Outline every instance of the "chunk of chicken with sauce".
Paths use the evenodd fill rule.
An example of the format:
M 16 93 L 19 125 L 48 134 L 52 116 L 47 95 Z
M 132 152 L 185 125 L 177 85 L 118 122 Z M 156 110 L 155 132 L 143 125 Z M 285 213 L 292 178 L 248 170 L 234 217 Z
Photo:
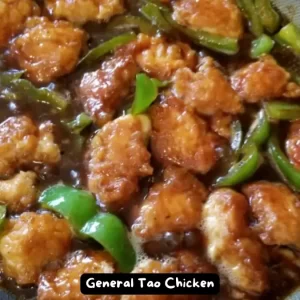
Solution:
M 287 154 L 292 164 L 293 163 L 294 164 L 296 168 L 300 169 L 300 121 L 296 121 L 290 124 L 289 131 L 285 146 Z
M 79 24 L 83 24 L 89 21 L 100 22 L 105 22 L 115 15 L 123 13 L 125 9 L 124 8 L 123 0 L 60 0 L 46 0 L 46 7 L 48 11 L 53 17 L 66 19 L 71 22 Z
M 243 112 L 243 108 L 241 100 L 237 93 L 232 89 L 229 82 L 216 65 L 213 59 L 209 57 L 201 59 L 201 64 L 199 70 L 195 73 L 187 68 L 182 68 L 176 71 L 176 72 L 173 78 L 172 92 L 189 107 L 196 110 L 201 115 L 211 116 L 219 112 L 222 112 L 230 114 L 237 114 Z
M 137 43 L 141 49 L 136 56 L 136 60 L 141 69 L 146 72 L 151 76 L 157 78 L 161 80 L 169 80 L 176 70 L 180 68 L 186 67 L 191 69 L 195 69 L 198 61 L 197 56 L 195 51 L 191 49 L 189 45 L 181 42 L 171 43 L 167 42 L 163 37 L 151 37 L 143 34 L 139 34 Z
M 110 255 L 104 251 L 82 250 L 77 250 L 68 256 L 63 266 L 57 269 L 43 272 L 39 279 L 38 292 L 38 300 L 61 300 L 59 299 L 67 300 L 71 299 L 74 300 L 88 300 L 92 299 L 103 300 L 118 300 L 120 296 L 109 296 L 105 295 L 101 296 L 89 296 L 83 295 L 80 291 L 80 278 L 83 273 L 97 273 L 106 274 L 115 272 L 115 263 Z
M 57 163 L 61 158 L 59 146 L 54 142 L 53 127 L 51 122 L 42 123 L 38 128 L 31 119 L 25 116 L 20 116 L 16 117 L 11 117 L 0 124 L 0 176 L 3 177 L 11 175 L 19 168 L 23 166 L 27 166 L 35 162 L 37 162 L 51 165 Z
M 90 191 L 98 195 L 99 199 L 106 205 L 117 207 L 121 207 L 125 205 L 139 189 L 139 179 L 151 175 L 153 170 L 150 164 L 150 154 L 147 149 L 146 142 L 150 132 L 151 125 L 148 117 L 127 115 L 114 120 L 105 125 L 95 136 L 91 142 L 89 151 L 88 172 L 88 187 Z
M 19 285 L 32 284 L 37 283 L 40 274 L 45 266 L 49 263 L 58 259 L 62 259 L 69 250 L 71 242 L 72 234 L 67 221 L 58 218 L 48 213 L 40 214 L 30 212 L 26 212 L 15 218 L 11 218 L 6 224 L 0 240 L 0 252 L 2 259 L 4 274 L 16 280 Z
M 192 171 L 205 174 L 213 167 L 216 161 L 216 154 L 213 135 L 209 130 L 205 121 L 200 118 L 193 112 L 187 110 L 182 102 L 173 96 L 169 96 L 160 103 L 158 103 L 151 107 L 150 112 L 152 123 L 151 146 L 154 157 L 159 161 L 165 165 L 174 164 L 183 167 Z
M 205 187 L 197 178 L 190 174 L 186 170 L 173 166 L 166 168 L 163 175 L 163 181 L 155 184 L 151 188 L 147 197 L 142 203 L 139 212 L 139 214 L 132 227 L 133 232 L 136 236 L 145 240 L 151 240 L 161 235 L 166 232 L 183 232 L 196 229 L 201 222 L 202 206 L 207 194 Z
M 253 226 L 253 228 L 257 233 L 264 244 L 269 245 L 293 245 L 300 248 L 300 234 L 298 229 L 300 225 L 300 202 L 297 196 L 288 189 L 284 184 L 263 181 L 259 182 L 255 182 L 245 186 L 242 191 L 248 196 L 252 213 L 256 221 Z
M 0 180 L 0 203 L 5 204 L 7 207 L 9 212 L 14 213 L 22 212 L 30 207 L 36 202 L 37 198 L 37 194 L 36 181 L 37 177 L 35 173 L 30 171 L 25 172 L 21 172 L 16 175 L 10 179 L 6 180 Z
M 6 47 L 9 41 L 14 35 L 18 33 L 23 29 L 26 18 L 37 13 L 38 13 L 38 7 L 33 0 L 0 0 L 0 16 L 1 20 L 0 27 L 0 48 Z
M 229 140 L 232 134 L 231 126 L 233 122 L 233 118 L 232 115 L 221 113 L 217 113 L 211 117 L 210 121 L 210 125 L 213 131 L 219 135 L 220 136 L 225 138 Z
M 264 264 L 264 258 L 262 246 L 248 227 L 246 221 L 247 221 L 248 203 L 244 196 L 230 189 L 219 189 L 212 193 L 209 197 L 203 208 L 203 231 L 206 238 L 207 246 L 207 255 L 210 261 L 218 267 L 219 273 L 226 277 L 231 285 L 251 294 L 259 294 L 265 291 L 268 286 L 267 270 Z
M 80 53 L 85 41 L 85 33 L 80 29 L 73 27 L 68 21 L 58 21 L 50 22 L 46 17 L 36 18 L 29 18 L 26 24 L 26 29 L 23 34 L 18 37 L 12 42 L 8 59 L 12 65 L 15 65 L 21 69 L 26 71 L 25 76 L 32 81 L 36 83 L 48 83 L 56 79 L 73 71 L 79 59 Z
M 178 0 L 173 2 L 173 7 L 174 11 L 173 16 L 176 21 L 180 24 L 197 30 L 201 30 L 226 37 L 239 38 L 243 35 L 243 22 L 242 15 L 234 0 Z

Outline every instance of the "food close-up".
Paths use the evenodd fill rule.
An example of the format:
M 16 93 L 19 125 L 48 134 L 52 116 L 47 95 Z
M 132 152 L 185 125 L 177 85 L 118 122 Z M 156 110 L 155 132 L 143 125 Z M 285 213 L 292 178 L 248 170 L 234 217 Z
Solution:
M 0 300 L 203 300 L 300 300 L 300 24 L 293 16 L 300 8 L 289 4 L 288 15 L 270 0 L 0 0 Z M 80 276 L 85 273 L 114 274 L 176 273 L 181 274 L 219 274 L 221 291 L 215 295 L 83 295 L 80 289 Z

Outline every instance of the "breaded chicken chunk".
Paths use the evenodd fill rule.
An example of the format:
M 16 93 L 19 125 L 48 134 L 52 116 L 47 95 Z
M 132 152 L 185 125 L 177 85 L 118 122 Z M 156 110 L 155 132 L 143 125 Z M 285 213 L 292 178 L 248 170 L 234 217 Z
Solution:
M 210 261 L 218 267 L 219 273 L 227 277 L 231 285 L 252 294 L 260 294 L 268 288 L 267 270 L 264 264 L 263 257 L 262 246 L 249 229 L 246 222 L 246 216 L 248 209 L 248 204 L 246 198 L 242 195 L 230 189 L 219 189 L 211 194 L 203 207 L 203 231 L 206 238 L 207 246 L 207 255 Z
M 173 7 L 174 11 L 173 16 L 176 21 L 180 24 L 197 30 L 197 29 L 227 37 L 240 38 L 243 33 L 243 24 L 242 15 L 234 0 L 178 0 L 173 2 Z
M 48 83 L 62 76 L 72 72 L 78 62 L 82 47 L 85 42 L 85 33 L 80 29 L 73 27 L 69 22 L 63 21 L 56 21 L 52 22 L 43 17 L 40 18 L 37 17 L 28 19 L 26 23 L 26 29 L 23 34 L 16 38 L 11 45 L 10 49 L 9 60 L 11 63 L 26 71 L 25 76 L 32 81 L 38 83 Z
M 89 21 L 93 21 L 98 22 L 108 21 L 112 16 L 123 13 L 124 9 L 123 0 L 46 0 L 46 7 L 49 13 L 56 18 L 61 18 L 69 20 L 71 22 L 79 24 L 83 24 Z
M 2 259 L 4 274 L 15 279 L 19 285 L 32 284 L 37 283 L 39 275 L 44 267 L 51 262 L 62 258 L 68 252 L 72 237 L 72 233 L 67 222 L 63 219 L 59 219 L 49 213 L 39 214 L 31 212 L 26 212 L 15 218 L 11 218 L 6 224 L 0 240 L 0 252 Z
M 85 296 L 80 291 L 80 278 L 83 273 L 114 273 L 115 269 L 115 264 L 111 256 L 107 253 L 103 251 L 83 250 L 79 250 L 70 254 L 62 267 L 55 270 L 51 270 L 43 272 L 39 279 L 38 292 L 38 300 L 45 300 L 87 300 L 93 299 L 102 300 L 116 300 L 120 298 L 119 296 Z
M 0 20 L 1 18 L 0 27 L 0 48 L 6 47 L 8 43 L 9 39 L 22 30 L 27 17 L 28 17 L 38 12 L 38 7 L 33 0 L 0 0 Z
M 112 119 L 116 111 L 120 106 L 130 91 L 130 87 L 133 85 L 135 77 L 138 71 L 133 56 L 123 52 L 119 52 L 110 59 L 104 62 L 99 70 L 90 73 L 86 73 L 83 77 L 77 90 L 77 96 L 82 103 L 85 110 L 94 120 L 99 127 L 103 125 Z
M 233 119 L 232 115 L 230 115 L 222 113 L 217 113 L 211 117 L 210 121 L 210 125 L 213 131 L 218 134 L 218 135 L 227 139 L 231 139 L 230 138 L 232 134 L 231 125 L 232 125 Z
M 258 102 L 264 100 L 268 100 L 282 96 L 287 88 L 288 82 L 290 78 L 290 74 L 277 64 L 275 60 L 271 56 L 267 55 L 259 59 L 257 62 L 251 63 L 247 65 L 241 69 L 236 71 L 231 77 L 231 81 L 233 89 L 238 93 L 243 100 L 247 102 L 252 103 Z
M 95 193 L 104 204 L 119 207 L 124 206 L 139 189 L 139 179 L 152 174 L 153 170 L 150 164 L 150 154 L 147 149 L 146 144 L 146 138 L 149 134 L 151 125 L 148 117 L 127 115 L 116 119 L 103 127 L 95 136 L 91 142 L 88 154 L 88 187 L 91 192 Z
M 300 225 L 300 202 L 296 195 L 289 190 L 284 184 L 263 181 L 259 182 L 255 182 L 245 186 L 242 191 L 247 195 L 249 200 L 253 217 L 257 220 L 253 226 L 254 229 L 258 234 L 263 243 L 267 245 L 293 245 L 300 248 L 300 233 L 298 229 Z
M 195 229 L 200 224 L 201 220 L 202 206 L 207 194 L 207 192 L 203 184 L 197 180 L 197 178 L 190 174 L 186 170 L 173 166 L 165 169 L 162 182 L 157 183 L 151 188 L 147 197 L 142 203 L 139 211 L 139 215 L 132 227 L 134 234 L 138 237 L 147 240 L 152 239 L 166 232 L 182 232 Z
M 52 123 L 48 122 L 42 123 L 38 129 L 31 119 L 25 116 L 19 116 L 17 117 L 11 117 L 0 124 L 0 176 L 3 177 L 11 175 L 20 167 L 29 165 L 34 162 L 37 162 L 47 164 L 56 164 L 61 158 L 59 146 L 54 142 L 53 129 Z
M 172 164 L 180 166 L 195 172 L 206 174 L 215 164 L 217 155 L 214 146 L 214 140 L 211 132 L 208 130 L 206 122 L 198 117 L 195 113 L 187 110 L 182 102 L 173 96 L 169 96 L 160 103 L 158 103 L 151 107 L 150 112 L 152 123 L 151 146 L 154 157 L 166 166 Z
M 218 112 L 222 112 L 232 114 L 237 114 L 243 112 L 243 106 L 240 98 L 230 85 L 226 78 L 218 68 L 212 58 L 206 57 L 201 60 L 201 65 L 197 73 L 193 72 L 187 68 L 178 69 L 173 78 L 174 82 L 172 86 L 173 93 L 180 99 L 183 100 L 186 105 L 196 110 L 200 114 L 210 116 Z
M 299 170 L 300 168 L 300 121 L 296 121 L 290 124 L 288 135 L 285 146 L 287 154 L 292 164 L 293 163 Z
M 136 61 L 143 71 L 149 73 L 153 77 L 157 78 L 161 80 L 169 80 L 174 73 L 177 69 L 185 67 L 193 69 L 197 66 L 197 56 L 195 51 L 191 49 L 189 45 L 179 42 L 173 43 L 169 43 L 162 37 L 151 37 L 143 34 L 139 34 L 137 43 L 141 46 L 141 50 L 136 56 Z
M 35 203 L 37 199 L 37 189 L 35 184 L 37 177 L 35 173 L 30 171 L 25 172 L 21 172 L 16 175 L 12 178 L 8 180 L 0 180 L 0 203 L 5 204 L 7 207 L 9 212 L 13 213 L 17 213 L 22 212 L 27 209 Z

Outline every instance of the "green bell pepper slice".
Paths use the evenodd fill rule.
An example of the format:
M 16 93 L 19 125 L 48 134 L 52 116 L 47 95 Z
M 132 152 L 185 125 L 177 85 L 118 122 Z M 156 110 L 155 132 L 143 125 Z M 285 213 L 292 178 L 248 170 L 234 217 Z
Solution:
M 297 54 L 300 54 L 300 30 L 297 26 L 292 23 L 290 23 L 285 26 L 275 35 L 275 39 L 279 44 L 288 46 L 292 48 Z
M 64 123 L 69 130 L 73 133 L 75 134 L 79 134 L 87 127 L 92 123 L 92 118 L 91 120 L 90 116 L 85 113 L 80 113 L 73 121 L 65 123 Z
M 252 59 L 258 58 L 263 55 L 270 53 L 273 48 L 275 44 L 275 42 L 272 38 L 265 34 L 263 34 L 257 39 L 252 42 L 250 55 Z
M 238 152 L 241 147 L 243 140 L 243 134 L 241 122 L 238 120 L 236 120 L 232 123 L 231 128 L 231 139 L 230 143 L 231 147 L 232 150 Z
M 281 102 L 277 101 L 278 102 L 269 102 L 264 104 L 264 108 L 267 115 L 270 120 L 285 120 L 292 121 L 300 119 L 300 105 L 292 103 L 285 102 Z
M 5 205 L 0 205 L 0 229 L 3 229 L 5 223 L 7 211 L 7 209 Z
M 101 244 L 115 259 L 118 263 L 121 272 L 127 273 L 132 271 L 136 262 L 136 254 L 128 237 L 128 233 L 126 227 L 118 217 L 109 213 L 99 213 L 92 218 L 92 219 L 88 221 L 82 229 L 81 233 L 92 238 Z
M 1 72 L 0 75 L 0 86 L 8 86 L 11 82 L 15 80 L 20 79 L 25 72 L 26 71 L 13 70 L 9 70 L 11 71 Z

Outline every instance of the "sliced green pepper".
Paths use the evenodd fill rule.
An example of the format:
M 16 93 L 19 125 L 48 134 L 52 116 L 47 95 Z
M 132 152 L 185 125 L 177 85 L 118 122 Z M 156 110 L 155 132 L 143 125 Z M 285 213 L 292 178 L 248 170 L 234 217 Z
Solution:
M 10 70 L 12 71 L 8 71 L 0 73 L 0 85 L 4 86 L 8 86 L 11 82 L 15 80 L 20 79 L 25 72 L 26 71 Z
M 5 219 L 7 211 L 7 210 L 5 205 L 0 205 L 0 229 L 2 229 L 4 227 Z
M 264 108 L 269 119 L 274 120 L 296 120 L 300 119 L 300 105 L 286 102 L 269 102 L 264 104 Z
M 256 10 L 253 0 L 237 0 L 237 3 L 239 7 L 242 11 L 249 22 L 249 26 L 250 30 L 254 35 L 258 37 L 262 35 L 263 33 L 263 26 L 261 22 L 260 18 Z
M 270 53 L 273 48 L 275 44 L 275 41 L 270 37 L 264 34 L 257 39 L 252 42 L 251 51 L 251 58 L 258 58 L 263 55 Z
M 280 147 L 278 138 L 275 132 L 274 132 L 271 137 L 268 143 L 268 156 L 272 166 L 277 171 L 279 175 L 283 180 L 285 182 L 290 186 L 290 188 L 297 192 L 300 192 L 300 171 L 293 166 L 290 162 L 289 160 L 282 151 Z
M 233 122 L 231 126 L 231 133 L 232 131 L 231 138 L 231 149 L 234 151 L 238 151 L 240 148 L 242 144 L 243 138 L 243 134 L 241 122 L 238 120 L 237 120 Z
M 280 44 L 282 45 L 286 45 L 292 48 L 296 53 L 300 54 L 300 30 L 297 26 L 292 23 L 289 23 L 289 24 L 283 27 L 275 36 L 276 41 Z
M 81 233 L 88 236 L 92 238 L 98 242 L 115 258 L 118 263 L 121 272 L 131 272 L 136 262 L 136 255 L 134 250 L 130 242 L 126 228 L 119 218 L 111 214 L 107 213 L 99 213 L 93 218 L 85 224 L 81 231 Z
M 280 25 L 280 18 L 279 14 L 275 11 L 271 4 L 270 0 L 254 0 L 256 9 L 260 17 L 261 22 L 266 30 L 270 33 L 275 33 L 278 29 Z
M 93 49 L 88 52 L 80 61 L 77 66 L 87 66 L 98 61 L 100 58 L 109 53 L 112 52 L 118 48 L 129 43 L 130 42 L 136 39 L 136 34 L 132 32 L 128 32 L 130 33 L 125 33 L 116 37 L 113 38 L 99 45 Z
M 72 121 L 64 124 L 69 128 L 71 132 L 75 134 L 79 134 L 87 127 L 92 123 L 92 118 L 91 120 L 90 116 L 85 113 L 81 113 Z
M 216 181 L 215 186 L 219 187 L 232 186 L 239 184 L 243 182 L 252 177 L 260 166 L 260 156 L 259 152 L 257 148 L 254 144 L 250 144 L 244 149 L 243 158 L 239 162 L 235 164 L 229 169 L 228 174 L 223 177 L 218 178 Z
M 63 185 L 55 185 L 43 191 L 39 199 L 39 203 L 45 208 L 56 212 L 60 214 L 69 221 L 73 228 L 78 233 L 87 221 L 97 214 L 98 210 L 97 204 L 95 199 L 93 195 L 86 191 L 75 189 L 71 187 Z

